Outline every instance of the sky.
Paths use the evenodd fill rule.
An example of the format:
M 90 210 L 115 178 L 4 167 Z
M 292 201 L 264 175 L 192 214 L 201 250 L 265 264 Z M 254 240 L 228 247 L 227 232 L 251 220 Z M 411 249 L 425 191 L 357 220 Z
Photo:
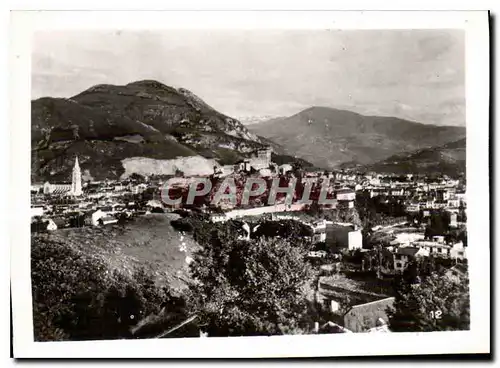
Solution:
M 345 109 L 368 115 L 393 116 L 429 124 L 465 126 L 465 39 L 463 30 L 174 30 L 150 31 L 82 31 L 39 32 L 34 35 L 32 54 L 32 99 L 49 96 L 69 98 L 96 84 L 126 84 L 137 80 L 153 79 L 170 86 L 187 88 L 223 114 L 238 118 L 261 116 L 290 116 L 312 106 L 322 106 Z

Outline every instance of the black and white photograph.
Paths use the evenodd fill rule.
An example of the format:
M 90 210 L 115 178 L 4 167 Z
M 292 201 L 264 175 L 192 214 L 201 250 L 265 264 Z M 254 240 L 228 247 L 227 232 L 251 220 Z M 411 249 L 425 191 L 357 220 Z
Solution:
M 487 12 L 433 13 L 421 27 L 411 27 L 412 20 L 425 19 L 425 12 L 403 12 L 410 25 L 401 27 L 394 14 L 378 18 L 369 14 L 348 26 L 330 27 L 324 21 L 328 12 L 320 15 L 317 26 L 274 26 L 264 18 L 262 27 L 215 26 L 129 27 L 111 24 L 103 27 L 49 27 L 54 14 L 30 29 L 21 64 L 28 67 L 18 81 L 28 81 L 26 88 L 12 95 L 24 98 L 15 138 L 26 164 L 16 194 L 30 201 L 16 230 L 24 245 L 17 244 L 19 284 L 12 280 L 15 341 L 21 310 L 32 311 L 22 318 L 34 345 L 49 342 L 54 350 L 68 342 L 114 344 L 113 357 L 129 356 L 132 342 L 167 347 L 243 340 L 250 350 L 253 340 L 263 344 L 288 338 L 315 339 L 325 347 L 317 355 L 364 355 L 362 345 L 381 343 L 365 354 L 391 353 L 391 343 L 412 337 L 415 345 L 433 345 L 433 353 L 489 352 L 489 284 L 488 115 L 488 64 L 477 60 L 488 53 Z M 455 347 L 471 345 L 470 352 L 444 347 L 449 340 L 461 340 Z M 330 13 L 330 19 L 354 20 L 356 15 Z M 175 353 L 190 358 L 204 354 L 187 350 Z M 443 24 L 434 27 L 426 25 L 443 18 Z M 300 340 L 290 340 L 300 351 Z M 218 355 L 232 354 L 220 347 Z M 88 358 L 95 352 L 88 344 Z

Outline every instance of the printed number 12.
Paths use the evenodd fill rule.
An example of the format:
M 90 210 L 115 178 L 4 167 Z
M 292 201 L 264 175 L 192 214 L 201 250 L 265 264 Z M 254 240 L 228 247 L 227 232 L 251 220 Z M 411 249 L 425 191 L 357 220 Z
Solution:
M 435 310 L 437 311 L 433 311 L 429 312 L 431 313 L 431 318 L 436 319 L 441 319 L 442 315 L 442 311 L 440 310 Z

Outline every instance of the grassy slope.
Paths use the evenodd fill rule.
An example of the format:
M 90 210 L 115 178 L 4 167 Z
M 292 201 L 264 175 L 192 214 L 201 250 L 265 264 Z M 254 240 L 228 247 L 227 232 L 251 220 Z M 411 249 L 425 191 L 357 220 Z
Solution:
M 156 273 L 158 282 L 168 282 L 170 286 L 176 289 L 183 289 L 186 285 L 185 280 L 189 280 L 188 269 L 185 259 L 198 247 L 196 242 L 188 235 L 184 235 L 184 241 L 186 245 L 187 253 L 180 251 L 180 233 L 173 229 L 169 222 L 178 215 L 164 214 L 152 214 L 137 219 L 123 226 L 117 225 L 107 226 L 103 228 L 93 227 L 76 228 L 57 230 L 45 236 L 50 240 L 57 240 L 62 241 L 71 247 L 90 253 L 104 260 L 109 270 L 117 269 L 129 273 L 133 270 L 135 265 L 143 265 Z

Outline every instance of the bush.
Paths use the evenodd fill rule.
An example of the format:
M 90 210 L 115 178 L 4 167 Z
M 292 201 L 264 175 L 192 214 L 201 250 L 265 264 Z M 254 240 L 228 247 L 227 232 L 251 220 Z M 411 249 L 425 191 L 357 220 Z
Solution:
M 169 291 L 156 286 L 152 275 L 144 269 L 137 267 L 130 270 L 122 269 L 110 269 L 102 257 L 78 250 L 67 244 L 52 241 L 45 237 L 32 237 L 32 258 L 31 263 L 32 273 L 33 309 L 34 335 L 36 341 L 114 339 L 132 337 L 131 328 L 143 319 L 161 312 L 161 307 L 170 297 Z
M 191 286 L 191 307 L 198 316 L 204 329 L 212 336 L 265 335 L 303 333 L 310 324 L 308 317 L 308 306 L 302 289 L 310 279 L 311 271 L 305 260 L 305 251 L 299 247 L 291 247 L 288 241 L 283 239 L 261 238 L 248 241 L 236 239 L 234 228 L 237 224 L 225 224 L 211 224 L 212 228 L 203 229 L 203 234 L 198 234 L 197 238 L 202 248 L 197 254 L 191 266 L 191 270 L 196 283 Z
M 186 219 L 180 219 L 176 220 L 173 220 L 170 222 L 173 228 L 178 231 L 188 232 L 192 232 L 193 230 L 193 226 L 190 222 L 185 220 Z

